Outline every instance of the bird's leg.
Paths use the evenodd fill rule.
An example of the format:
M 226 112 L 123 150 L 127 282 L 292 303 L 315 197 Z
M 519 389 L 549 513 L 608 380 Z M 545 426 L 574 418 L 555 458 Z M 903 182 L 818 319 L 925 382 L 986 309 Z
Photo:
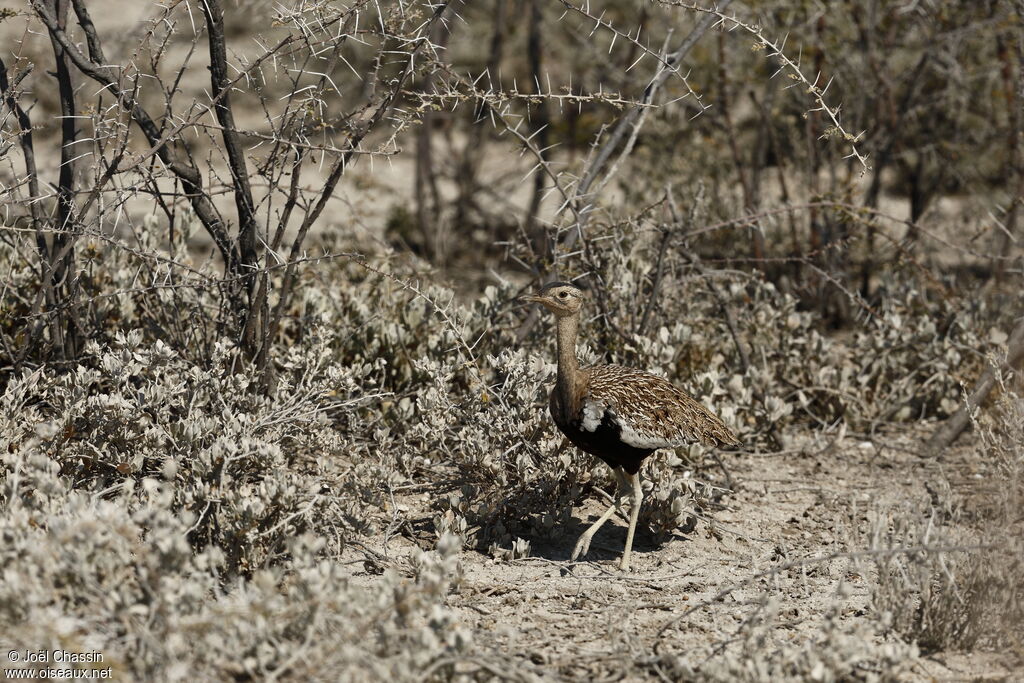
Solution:
M 629 526 L 626 539 L 625 546 L 620 565 L 620 570 L 627 571 L 630 569 L 630 557 L 633 540 L 643 496 L 642 489 L 638 474 L 629 474 L 627 476 L 631 491 L 632 504 L 631 505 Z
M 620 515 L 624 515 L 622 504 L 627 492 L 628 482 L 624 471 L 620 469 L 613 469 L 613 475 L 616 480 L 616 489 L 614 499 L 614 506 Z
M 613 469 L 613 474 L 616 480 L 616 490 L 614 496 L 614 501 L 600 518 L 581 535 L 571 555 L 571 561 L 575 561 L 578 557 L 585 556 L 589 549 L 590 542 L 596 533 L 610 518 L 614 514 L 616 510 L 621 510 L 621 501 L 625 494 L 626 481 L 622 472 L 617 469 Z

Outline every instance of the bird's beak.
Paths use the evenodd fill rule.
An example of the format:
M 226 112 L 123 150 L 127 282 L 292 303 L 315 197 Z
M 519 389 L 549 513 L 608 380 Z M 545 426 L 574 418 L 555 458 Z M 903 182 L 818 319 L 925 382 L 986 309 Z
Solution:
M 519 297 L 519 301 L 525 303 L 538 303 L 543 304 L 545 300 L 543 297 L 535 294 L 526 295 Z

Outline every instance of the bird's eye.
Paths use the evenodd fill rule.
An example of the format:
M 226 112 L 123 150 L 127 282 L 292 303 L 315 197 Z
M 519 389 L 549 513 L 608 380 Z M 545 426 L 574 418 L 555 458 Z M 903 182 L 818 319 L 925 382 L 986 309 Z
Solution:
M 558 294 L 559 298 L 561 298 L 563 299 L 567 297 L 567 292 L 563 291 Z

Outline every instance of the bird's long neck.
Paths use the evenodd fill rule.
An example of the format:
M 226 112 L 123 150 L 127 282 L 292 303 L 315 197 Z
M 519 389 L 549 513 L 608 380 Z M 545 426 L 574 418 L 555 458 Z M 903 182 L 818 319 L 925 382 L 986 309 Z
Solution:
M 579 317 L 578 313 L 574 315 L 562 316 L 557 319 L 557 375 L 556 386 L 564 401 L 563 405 L 569 406 L 575 396 L 581 376 L 575 349 L 579 324 Z

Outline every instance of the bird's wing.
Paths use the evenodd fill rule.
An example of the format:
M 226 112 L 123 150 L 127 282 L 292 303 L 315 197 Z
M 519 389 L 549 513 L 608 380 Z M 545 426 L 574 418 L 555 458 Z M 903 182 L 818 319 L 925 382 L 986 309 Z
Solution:
M 732 431 L 716 416 L 700 403 L 661 377 L 619 366 L 609 365 L 588 368 L 589 382 L 582 403 L 581 427 L 588 431 L 595 431 L 604 419 L 609 419 L 619 428 L 621 441 L 637 448 L 664 448 L 697 441 L 710 445 L 740 443 Z

